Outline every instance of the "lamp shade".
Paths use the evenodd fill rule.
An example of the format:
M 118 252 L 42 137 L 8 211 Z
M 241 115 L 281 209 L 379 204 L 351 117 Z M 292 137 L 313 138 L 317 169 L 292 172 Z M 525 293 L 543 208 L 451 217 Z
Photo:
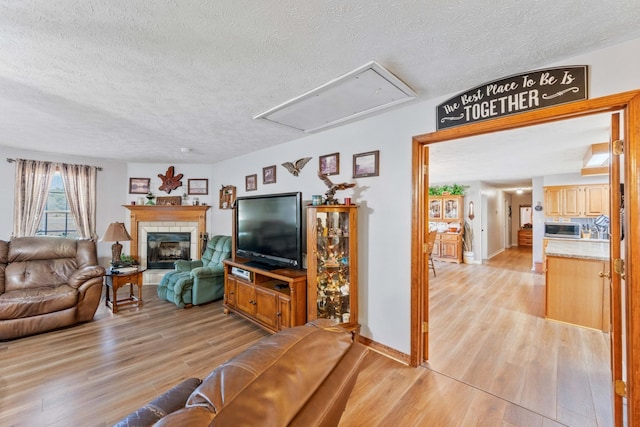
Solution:
M 117 241 L 127 241 L 131 240 L 131 237 L 127 231 L 125 227 L 124 223 L 118 222 L 114 222 L 109 225 L 105 233 L 99 241 L 111 242 L 115 242 L 112 246 L 112 260 L 111 262 L 113 266 L 119 265 L 121 257 L 122 245 Z
M 127 241 L 131 240 L 131 237 L 127 231 L 123 222 L 116 222 L 109 224 L 109 225 L 106 231 L 100 240 L 100 241 L 111 242 L 123 241 Z

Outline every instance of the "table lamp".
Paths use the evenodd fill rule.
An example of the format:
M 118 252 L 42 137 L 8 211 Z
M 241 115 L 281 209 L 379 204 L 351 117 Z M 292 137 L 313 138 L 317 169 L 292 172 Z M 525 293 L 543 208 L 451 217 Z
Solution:
M 112 257 L 111 264 L 114 266 L 118 266 L 121 262 L 122 245 L 118 241 L 130 241 L 131 237 L 127 231 L 123 222 L 114 222 L 109 225 L 105 233 L 99 241 L 111 242 L 115 242 L 112 246 Z

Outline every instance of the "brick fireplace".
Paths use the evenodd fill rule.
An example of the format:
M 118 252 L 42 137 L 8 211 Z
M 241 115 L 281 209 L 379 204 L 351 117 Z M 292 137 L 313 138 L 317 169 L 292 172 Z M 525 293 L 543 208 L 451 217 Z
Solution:
M 141 266 L 147 268 L 148 244 L 148 233 L 189 233 L 190 235 L 188 251 L 192 259 L 199 259 L 203 249 L 203 238 L 206 232 L 206 213 L 210 206 L 171 205 L 173 206 L 124 205 L 130 212 L 130 222 L 129 231 L 132 238 L 130 242 L 130 250 Z M 144 284 L 156 284 L 167 270 L 149 268 L 144 274 Z

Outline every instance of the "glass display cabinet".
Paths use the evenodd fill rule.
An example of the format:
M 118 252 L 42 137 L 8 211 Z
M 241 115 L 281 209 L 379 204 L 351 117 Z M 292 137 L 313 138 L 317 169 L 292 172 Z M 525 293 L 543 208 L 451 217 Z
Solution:
M 326 206 L 307 206 L 307 315 L 308 321 L 319 319 L 329 319 L 348 329 L 358 329 L 357 290 L 357 206 L 330 205 Z

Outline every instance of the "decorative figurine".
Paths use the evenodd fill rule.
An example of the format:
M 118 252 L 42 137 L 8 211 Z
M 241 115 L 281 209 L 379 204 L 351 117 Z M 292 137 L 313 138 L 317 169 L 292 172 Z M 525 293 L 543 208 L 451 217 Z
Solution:
M 325 194 L 326 196 L 326 202 L 324 202 L 328 205 L 336 205 L 340 203 L 334 198 L 336 191 L 343 190 L 355 187 L 356 183 L 343 183 L 335 184 L 325 175 L 318 171 L 319 178 L 326 184 L 329 189 Z
M 151 191 L 147 193 L 146 198 L 147 200 L 146 205 L 155 205 L 154 200 L 153 202 L 154 197 L 155 197 Z

